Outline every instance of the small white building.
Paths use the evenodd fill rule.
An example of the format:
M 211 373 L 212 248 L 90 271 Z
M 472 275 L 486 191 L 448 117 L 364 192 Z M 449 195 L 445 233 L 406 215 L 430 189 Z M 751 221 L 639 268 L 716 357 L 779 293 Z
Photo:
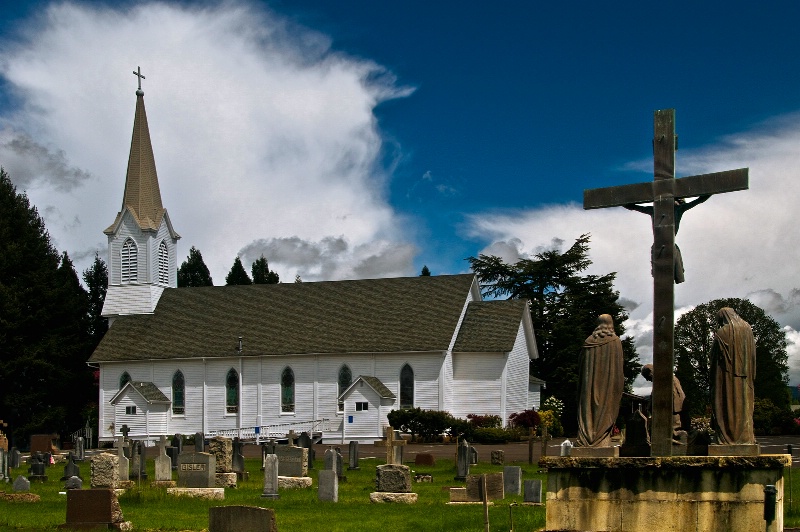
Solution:
M 390 410 L 411 407 L 448 411 L 459 418 L 471 413 L 499 415 L 505 424 L 510 414 L 527 409 L 532 403 L 528 363 L 538 355 L 527 301 L 482 301 L 476 277 L 471 274 L 266 285 L 177 288 L 177 235 L 161 202 L 141 89 L 137 94 L 136 116 L 122 208 L 113 225 L 106 230 L 109 243 L 109 289 L 103 312 L 112 325 L 88 362 L 99 367 L 99 439 L 110 440 L 127 424 L 131 438 L 154 438 L 161 434 L 225 431 L 229 434 L 324 419 L 322 441 L 373 440 L 382 436 Z

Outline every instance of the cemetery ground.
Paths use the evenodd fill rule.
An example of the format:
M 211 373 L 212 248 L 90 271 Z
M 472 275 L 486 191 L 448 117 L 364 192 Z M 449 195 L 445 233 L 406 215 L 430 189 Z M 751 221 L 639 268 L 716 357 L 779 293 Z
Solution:
M 223 505 L 243 505 L 275 508 L 278 530 L 294 530 L 298 528 L 329 531 L 406 530 L 483 531 L 483 505 L 449 505 L 449 487 L 463 487 L 465 483 L 455 481 L 455 445 L 412 444 L 406 447 L 404 460 L 414 474 L 431 474 L 433 483 L 412 483 L 412 490 L 420 495 L 417 504 L 374 504 L 369 502 L 369 494 L 375 489 L 375 467 L 385 462 L 382 449 L 363 444 L 360 449 L 360 470 L 344 470 L 347 480 L 339 484 L 339 503 L 317 501 L 317 476 L 323 465 L 321 457 L 328 445 L 316 445 L 317 457 L 309 474 L 315 480 L 311 489 L 280 490 L 280 500 L 262 500 L 263 482 L 258 447 L 247 446 L 245 465 L 251 477 L 233 489 L 226 489 L 224 502 L 168 496 L 163 489 L 149 487 L 154 475 L 152 456 L 148 455 L 148 479 L 139 482 L 119 498 L 125 520 L 132 522 L 135 531 L 200 531 L 208 528 L 208 508 Z M 0 531 L 54 530 L 66 520 L 66 496 L 62 494 L 64 482 L 58 480 L 64 464 L 57 464 L 48 469 L 50 479 L 45 483 L 31 482 L 31 492 L 42 497 L 38 503 L 12 502 L 0 498 Z M 505 500 L 495 502 L 489 507 L 490 529 L 494 531 L 510 531 L 512 517 L 514 530 L 542 530 L 545 525 L 545 506 L 523 506 L 522 495 L 506 495 Z M 785 472 L 784 521 L 785 527 L 800 527 L 800 444 L 800 437 L 759 437 L 763 453 L 786 453 L 788 443 L 794 446 L 793 472 Z M 505 465 L 521 465 L 523 480 L 540 479 L 546 492 L 546 476 L 536 465 L 542 450 L 535 445 L 534 465 L 527 464 L 528 444 L 517 444 L 476 446 L 481 460 L 469 470 L 471 474 L 501 472 L 503 467 L 489 464 L 489 452 L 494 449 L 505 450 Z M 430 467 L 413 465 L 416 453 L 429 453 L 435 456 L 437 465 Z M 547 454 L 554 457 L 558 452 L 559 437 L 549 443 Z M 89 482 L 89 461 L 79 464 L 87 487 Z M 0 485 L 0 491 L 12 493 L 10 484 Z M 25 464 L 11 475 L 25 474 Z
M 311 489 L 280 489 L 280 500 L 262 500 L 263 482 L 260 458 L 250 457 L 244 459 L 250 480 L 240 481 L 237 488 L 226 488 L 224 502 L 171 496 L 162 489 L 149 486 L 154 475 L 154 463 L 148 459 L 148 479 L 136 482 L 135 486 L 119 497 L 124 520 L 132 522 L 134 530 L 151 531 L 200 531 L 208 528 L 208 509 L 213 506 L 228 505 L 244 505 L 266 507 L 275 509 L 279 530 L 305 529 L 326 531 L 403 530 L 425 530 L 470 531 L 483 530 L 483 506 L 479 504 L 449 504 L 449 487 L 464 487 L 464 482 L 455 481 L 455 445 L 440 446 L 443 452 L 437 454 L 435 466 L 416 466 L 410 451 L 427 452 L 430 446 L 408 446 L 405 461 L 412 471 L 412 490 L 420 495 L 417 504 L 370 504 L 369 496 L 375 489 L 375 466 L 385 463 L 381 449 L 372 450 L 369 444 L 361 448 L 360 470 L 348 470 L 345 459 L 344 475 L 348 478 L 339 484 L 339 499 L 337 503 L 317 501 L 317 477 L 323 466 L 322 455 L 328 446 L 316 445 L 317 457 L 309 474 L 315 481 Z M 66 496 L 62 495 L 64 482 L 58 480 L 63 464 L 56 464 L 48 470 L 50 478 L 46 483 L 31 482 L 31 492 L 41 496 L 41 501 L 34 503 L 0 501 L 0 530 L 51 530 L 65 523 L 66 509 Z M 521 495 L 508 495 L 489 507 L 491 530 L 510 530 L 512 517 L 515 530 L 536 530 L 545 527 L 544 506 L 525 506 Z M 506 461 L 505 465 L 521 465 L 523 479 L 540 479 L 545 483 L 545 473 L 538 473 L 538 465 L 527 465 L 527 445 L 525 445 L 525 461 Z M 479 464 L 471 466 L 470 474 L 502 472 L 503 466 L 490 465 L 487 449 L 480 457 Z M 433 476 L 433 483 L 413 481 L 414 474 L 428 474 Z M 85 486 L 89 483 L 89 461 L 80 464 Z M 0 489 L 12 493 L 9 484 Z M 255 446 L 248 446 L 250 451 L 259 451 Z M 24 474 L 21 468 L 12 475 Z

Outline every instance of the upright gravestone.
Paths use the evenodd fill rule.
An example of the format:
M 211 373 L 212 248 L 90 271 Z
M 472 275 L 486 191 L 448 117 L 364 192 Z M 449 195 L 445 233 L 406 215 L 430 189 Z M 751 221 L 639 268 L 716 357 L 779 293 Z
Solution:
M 524 480 L 524 489 L 523 500 L 525 503 L 542 504 L 542 483 L 541 479 L 536 479 L 532 480 Z
M 278 479 L 279 467 L 278 456 L 275 454 L 266 454 L 264 458 L 264 480 L 263 489 L 261 497 L 274 500 L 279 499 L 278 488 Z
M 172 438 L 170 447 L 167 448 L 166 451 L 171 460 L 171 467 L 173 471 L 176 471 L 178 467 L 178 456 L 182 453 L 183 449 L 183 436 L 180 434 L 175 434 Z
M 342 482 L 346 480 L 346 478 L 343 473 L 343 457 L 340 448 L 336 446 L 335 451 L 335 456 L 337 476 L 339 481 Z
M 324 456 L 324 465 L 323 469 L 327 471 L 337 471 L 337 466 L 336 453 L 333 448 L 330 448 L 325 451 Z M 338 472 L 337 475 L 338 478 Z
M 457 449 L 457 461 L 456 459 L 457 473 L 454 480 L 464 481 L 469 474 L 470 466 L 470 447 L 466 439 L 462 438 L 459 442 Z
M 132 442 L 131 461 L 132 459 L 131 467 L 132 473 L 135 480 L 142 480 L 147 478 L 147 475 L 145 467 L 145 453 L 142 441 L 136 441 Z
M 75 444 L 75 461 L 80 462 L 85 461 L 85 441 L 83 437 L 77 437 Z
M 298 442 L 299 446 L 308 449 L 308 465 L 309 469 L 314 469 L 315 452 L 313 446 L 313 441 L 309 433 L 304 431 L 299 435 Z
M 289 477 L 307 477 L 308 471 L 307 461 L 308 455 L 308 450 L 300 447 L 288 446 L 281 445 L 276 447 L 276 451 L 275 455 L 278 457 L 279 465 L 279 475 Z
M 216 487 L 237 487 L 237 474 L 232 470 L 233 456 L 233 441 L 229 438 L 217 436 L 209 439 L 208 445 L 209 453 L 214 455 L 216 460 Z
M 13 484 L 12 488 L 14 492 L 30 492 L 30 481 L 20 474 L 15 480 Z
M 130 480 L 129 471 L 129 459 L 125 455 L 125 450 L 127 446 L 126 442 L 124 441 L 124 437 L 118 437 L 114 445 L 117 447 L 118 469 L 118 480 L 123 482 Z
M 67 459 L 66 464 L 64 468 L 64 473 L 61 479 L 62 481 L 67 480 L 74 476 L 82 479 L 80 472 L 79 466 L 75 462 L 74 456 L 70 450 Z
M 386 464 L 402 463 L 402 451 L 396 451 L 395 448 L 405 446 L 406 442 L 403 440 L 396 437 L 400 434 L 390 426 L 384 427 L 384 440 L 373 442 L 377 446 L 384 446 L 386 450 Z
M 504 450 L 493 450 L 490 454 L 490 460 L 492 465 L 504 465 Z
M 237 478 L 244 481 L 246 477 L 245 463 L 243 453 L 243 449 L 244 445 L 238 437 L 233 439 L 232 456 L 232 470 L 237 474 Z
M 486 481 L 486 500 L 491 501 L 504 499 L 504 477 L 503 473 L 490 473 L 482 475 L 468 475 L 466 483 L 466 488 L 467 500 L 471 502 L 483 501 L 483 478 L 485 475 Z
M 21 453 L 16 447 L 12 447 L 9 453 L 9 467 L 15 469 L 20 467 L 21 461 Z
M 209 508 L 209 521 L 208 532 L 229 532 L 233 531 L 250 532 L 277 532 L 277 524 L 274 509 L 238 505 L 236 506 L 218 506 Z
M 118 487 L 120 470 L 118 455 L 104 452 L 93 455 L 90 460 L 90 484 L 92 488 L 109 488 L 114 489 Z
M 326 469 L 319 472 L 318 479 L 318 500 L 325 501 L 338 502 L 338 476 L 335 470 Z
M 216 461 L 214 456 L 210 453 L 184 452 L 179 457 L 178 480 L 178 486 L 184 488 L 214 488 L 216 484 Z
M 4 449 L 0 448 L 0 481 L 6 481 L 8 478 L 8 457 L 7 453 Z
M 115 491 L 111 489 L 93 489 L 91 490 L 70 490 L 67 494 L 66 524 L 61 527 L 73 530 L 89 528 L 94 529 L 98 528 L 122 530 L 130 530 L 133 526 L 128 522 L 124 522 L 121 509 Z
M 158 445 L 158 454 L 155 459 L 155 482 L 172 482 L 172 460 L 166 453 L 166 437 L 162 435 Z
M 359 461 L 359 442 L 354 440 L 349 442 L 349 465 L 348 470 L 360 470 Z
M 471 446 L 469 448 L 469 461 L 470 465 L 477 465 L 479 460 L 478 452 L 476 448 Z
M 521 475 L 522 477 L 521 467 L 517 466 L 505 466 L 503 470 L 504 491 L 506 494 L 517 495 L 521 494 Z
M 40 481 L 47 481 L 47 477 L 46 473 L 45 464 L 36 455 L 29 460 L 29 477 L 28 475 L 29 480 Z
M 66 479 L 64 487 L 65 490 L 82 489 L 82 480 L 77 476 L 73 476 Z
M 203 432 L 197 432 L 194 437 L 195 447 L 195 452 L 202 453 L 205 449 L 205 437 Z
M 387 502 L 414 503 L 417 501 L 417 493 L 411 493 L 410 467 L 400 464 L 385 464 L 376 467 L 376 491 L 370 494 L 370 502 L 377 503 Z

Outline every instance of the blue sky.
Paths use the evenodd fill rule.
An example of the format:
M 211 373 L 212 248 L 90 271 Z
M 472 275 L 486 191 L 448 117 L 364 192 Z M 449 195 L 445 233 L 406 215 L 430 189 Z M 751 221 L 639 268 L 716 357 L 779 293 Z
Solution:
M 106 253 L 103 229 L 113 221 L 121 200 L 134 109 L 137 65 L 147 77 L 143 85 L 164 203 L 181 238 L 179 261 L 198 246 L 219 285 L 238 253 L 247 266 L 263 252 L 285 282 L 299 274 L 305 280 L 414 275 L 426 264 L 434 274 L 466 272 L 465 257 L 489 252 L 513 261 L 550 246 L 567 246 L 582 233 L 592 233 L 593 273 L 618 272 L 618 287 L 632 314 L 630 325 L 646 361 L 652 305 L 648 255 L 651 238 L 648 220 L 622 209 L 586 212 L 580 208 L 583 189 L 652 180 L 651 138 L 654 109 L 676 108 L 679 138 L 678 176 L 749 166 L 751 190 L 714 198 L 685 216 L 679 240 L 686 264 L 688 282 L 675 288 L 678 312 L 718 297 L 747 297 L 768 310 L 788 330 L 794 382 L 800 379 L 800 287 L 794 271 L 800 258 L 793 215 L 800 186 L 800 86 L 796 29 L 800 4 L 786 1 L 761 6 L 744 2 L 674 2 L 660 10 L 645 2 L 561 5 L 529 2 L 288 2 L 134 3 L 123 10 L 105 2 L 20 2 L 0 12 L 0 162 L 41 211 L 58 248 L 68 250 L 80 269 L 87 266 L 95 250 Z

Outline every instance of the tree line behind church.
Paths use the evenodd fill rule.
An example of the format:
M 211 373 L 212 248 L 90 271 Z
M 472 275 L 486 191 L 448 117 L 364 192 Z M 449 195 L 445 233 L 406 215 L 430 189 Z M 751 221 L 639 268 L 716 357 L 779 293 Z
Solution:
M 280 282 L 279 274 L 269 268 L 267 259 L 262 255 L 251 266 L 252 279 L 247 273 L 239 256 L 236 257 L 230 271 L 226 277 L 226 285 L 276 284 Z M 192 245 L 186 261 L 183 262 L 178 270 L 177 277 L 178 287 L 188 287 L 213 286 L 213 281 L 208 268 L 204 262 L 200 251 Z

